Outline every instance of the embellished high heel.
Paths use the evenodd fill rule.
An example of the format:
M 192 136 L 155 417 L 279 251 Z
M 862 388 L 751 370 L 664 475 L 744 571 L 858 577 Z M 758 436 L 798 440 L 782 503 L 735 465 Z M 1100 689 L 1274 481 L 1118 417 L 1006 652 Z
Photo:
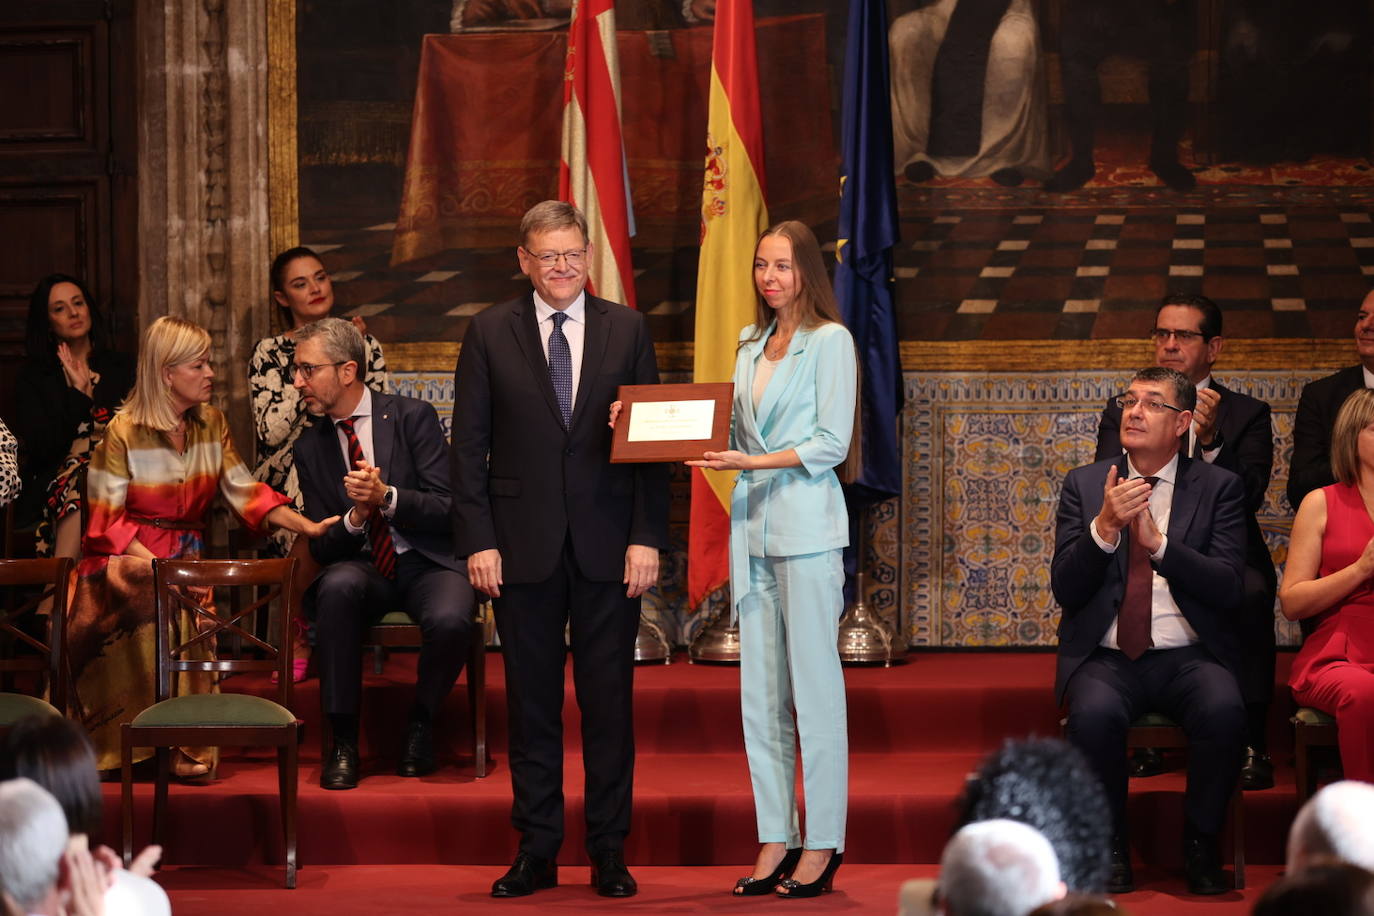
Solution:
M 778 897 L 791 898 L 810 898 L 819 896 L 832 890 L 834 877 L 843 860 L 843 853 L 833 853 L 821 875 L 813 882 L 804 885 L 790 877 L 779 882 L 776 893 Z
M 301 683 L 307 679 L 309 671 L 311 652 L 307 634 L 307 624 L 303 618 L 297 617 L 292 622 L 294 631 L 293 638 L 295 642 L 292 661 L 292 683 Z M 273 685 L 278 683 L 278 674 L 275 670 L 270 673 L 270 681 Z
M 802 848 L 787 848 L 785 854 L 774 871 L 764 878 L 756 878 L 749 876 L 739 878 L 731 892 L 737 896 L 758 896 L 772 893 L 783 879 L 787 877 L 800 859 Z

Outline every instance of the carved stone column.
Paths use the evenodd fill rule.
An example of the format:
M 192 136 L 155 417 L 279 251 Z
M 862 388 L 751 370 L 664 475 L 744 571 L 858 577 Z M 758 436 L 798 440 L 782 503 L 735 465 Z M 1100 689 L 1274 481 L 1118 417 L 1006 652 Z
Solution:
M 215 401 L 229 416 L 239 448 L 249 453 L 252 443 L 246 368 L 255 341 L 268 331 L 268 270 L 269 250 L 267 150 L 267 0 L 138 0 L 138 52 L 140 59 L 140 326 L 165 313 L 189 318 L 211 331 L 217 373 Z

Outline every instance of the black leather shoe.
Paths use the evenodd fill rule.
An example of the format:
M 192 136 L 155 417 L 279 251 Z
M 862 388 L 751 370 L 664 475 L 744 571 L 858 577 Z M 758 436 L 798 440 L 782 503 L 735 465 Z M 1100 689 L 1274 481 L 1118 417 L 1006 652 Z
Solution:
M 359 780 L 359 755 L 356 747 L 345 742 L 336 741 L 325 759 L 320 781 L 321 788 L 335 790 L 352 789 L 357 787 Z
M 1149 163 L 1149 167 L 1166 186 L 1178 192 L 1186 192 L 1195 189 L 1197 182 L 1194 174 L 1181 164 L 1175 156 L 1162 155 L 1157 157 L 1152 157 Z
M 591 884 L 596 887 L 599 895 L 607 897 L 629 897 L 637 894 L 637 884 L 625 865 L 622 852 L 617 850 L 592 854 Z
M 1129 845 L 1124 838 L 1114 838 L 1112 842 L 1107 883 L 1107 891 L 1112 894 L 1122 894 L 1132 892 L 1134 887 Z
M 1217 839 L 1196 834 L 1185 839 L 1184 848 L 1184 857 L 1186 878 L 1189 892 L 1198 895 L 1217 895 L 1232 890 L 1232 884 L 1221 867 Z
M 1260 790 L 1272 788 L 1275 784 L 1273 764 L 1269 755 L 1261 753 L 1252 747 L 1247 747 L 1243 766 L 1240 773 L 1240 783 L 1243 790 Z
M 520 852 L 509 870 L 492 884 L 491 897 L 518 897 L 531 895 L 536 890 L 553 888 L 557 886 L 557 864 L 552 860 L 535 857 L 524 852 Z
M 1163 772 L 1165 768 L 1162 752 L 1156 748 L 1145 747 L 1135 749 L 1130 762 L 1130 776 L 1134 778 L 1148 777 L 1158 775 Z
M 435 771 L 436 767 L 433 740 L 433 728 L 428 722 L 412 721 L 409 726 L 396 772 L 402 777 L 417 777 L 427 775 Z

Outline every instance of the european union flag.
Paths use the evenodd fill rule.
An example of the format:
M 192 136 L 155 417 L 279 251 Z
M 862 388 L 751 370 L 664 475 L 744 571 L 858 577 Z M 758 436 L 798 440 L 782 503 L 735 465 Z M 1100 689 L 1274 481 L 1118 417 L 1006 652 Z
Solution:
M 886 0 L 851 0 L 842 103 L 842 171 L 835 293 L 844 318 L 854 338 L 862 366 L 863 468 L 850 496 L 859 506 L 896 495 L 901 491 L 900 449 L 897 439 L 897 418 L 904 402 L 893 296 L 893 246 L 898 242 L 898 232 L 889 79 Z

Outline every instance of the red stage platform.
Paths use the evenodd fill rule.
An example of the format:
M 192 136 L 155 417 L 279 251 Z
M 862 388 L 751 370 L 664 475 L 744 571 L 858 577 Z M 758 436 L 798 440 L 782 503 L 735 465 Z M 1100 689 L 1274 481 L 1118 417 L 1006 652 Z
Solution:
M 406 780 L 391 773 L 415 656 L 398 652 L 381 677 L 367 676 L 364 723 L 364 781 L 352 792 L 327 792 L 318 788 L 318 681 L 298 685 L 295 706 L 308 725 L 300 779 L 300 889 L 280 892 L 280 847 L 274 765 L 267 756 L 227 751 L 216 783 L 172 787 L 165 882 L 178 913 L 231 911 L 204 907 L 216 899 L 247 909 L 255 898 L 304 916 L 314 912 L 346 913 L 354 880 L 378 891 L 411 882 L 448 900 L 446 906 L 475 902 L 514 855 L 517 840 L 509 824 L 510 786 L 505 761 L 505 701 L 499 652 L 488 658 L 490 768 L 487 779 L 473 778 L 463 686 L 454 691 L 445 714 L 448 750 L 436 775 Z M 901 880 L 930 872 L 953 824 L 953 803 L 968 772 L 1006 738 L 1059 732 L 1051 692 L 1054 656 L 1048 653 L 922 653 L 893 668 L 847 668 L 851 769 L 847 862 L 839 884 L 877 882 L 883 893 L 864 888 L 862 908 L 893 909 Z M 658 880 L 677 893 L 638 898 L 662 903 L 651 910 L 692 912 L 739 903 L 719 895 L 756 850 L 751 796 L 740 728 L 737 668 L 685 664 L 681 659 L 670 666 L 641 666 L 636 673 L 637 762 L 634 823 L 625 853 L 645 885 Z M 1177 903 L 1183 776 L 1180 770 L 1132 783 L 1133 837 L 1142 890 L 1126 898 L 1133 913 L 1182 912 L 1146 904 L 1154 898 Z M 1280 784 L 1273 790 L 1245 794 L 1247 863 L 1253 863 L 1248 901 L 1274 877 L 1296 802 L 1285 708 L 1276 708 L 1273 731 Z M 568 754 L 565 784 L 570 827 L 560 860 L 565 869 L 558 901 L 572 906 L 605 904 L 585 888 L 580 754 Z M 147 842 L 151 821 L 151 783 L 136 786 L 138 842 Z M 581 745 L 569 678 L 565 724 L 570 749 Z M 106 784 L 106 827 L 118 827 L 118 784 Z M 235 678 L 224 689 L 266 693 L 266 684 Z M 1291 655 L 1281 655 L 1279 678 L 1285 677 Z

